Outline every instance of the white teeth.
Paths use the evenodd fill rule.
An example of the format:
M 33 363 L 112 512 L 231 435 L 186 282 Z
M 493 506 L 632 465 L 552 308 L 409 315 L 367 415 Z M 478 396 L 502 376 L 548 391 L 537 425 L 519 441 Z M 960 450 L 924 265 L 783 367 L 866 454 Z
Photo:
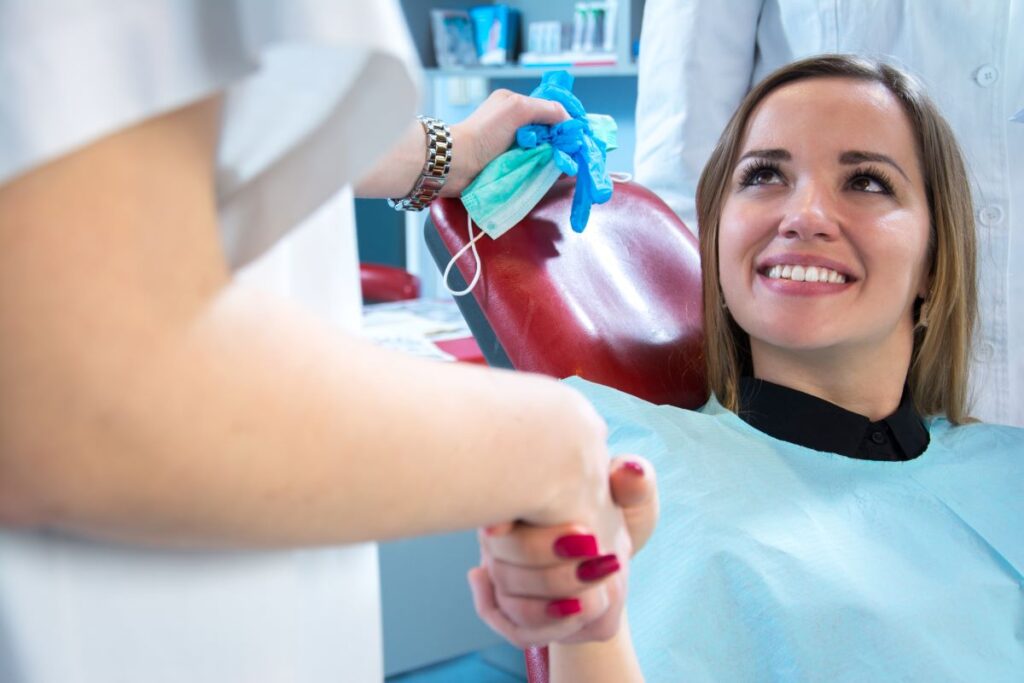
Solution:
M 836 284 L 846 283 L 846 276 L 828 268 L 821 266 L 781 265 L 775 264 L 768 269 L 767 276 L 771 279 L 786 279 L 799 282 L 824 282 Z

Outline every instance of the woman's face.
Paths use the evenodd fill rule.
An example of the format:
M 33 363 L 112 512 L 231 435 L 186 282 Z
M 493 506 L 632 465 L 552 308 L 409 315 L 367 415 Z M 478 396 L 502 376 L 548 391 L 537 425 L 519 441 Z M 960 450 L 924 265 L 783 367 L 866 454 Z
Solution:
M 852 351 L 911 354 L 913 329 L 913 302 L 927 292 L 927 257 L 930 223 L 924 185 L 911 125 L 895 97 L 881 84 L 841 78 L 816 78 L 781 86 L 760 103 L 752 114 L 722 210 L 718 246 L 720 280 L 728 308 L 738 324 L 749 334 L 755 367 L 766 352 L 808 354 Z

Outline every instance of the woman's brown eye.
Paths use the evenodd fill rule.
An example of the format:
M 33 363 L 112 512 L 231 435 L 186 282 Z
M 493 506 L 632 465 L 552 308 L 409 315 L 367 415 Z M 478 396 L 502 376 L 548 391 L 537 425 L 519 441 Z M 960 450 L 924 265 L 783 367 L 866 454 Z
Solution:
M 850 183 L 850 187 L 856 191 L 880 194 L 890 193 L 890 188 L 880 180 L 866 175 L 861 175 L 853 178 Z
M 745 170 L 740 181 L 740 185 L 745 187 L 774 184 L 778 184 L 782 182 L 779 170 L 770 166 L 756 165 L 752 165 Z

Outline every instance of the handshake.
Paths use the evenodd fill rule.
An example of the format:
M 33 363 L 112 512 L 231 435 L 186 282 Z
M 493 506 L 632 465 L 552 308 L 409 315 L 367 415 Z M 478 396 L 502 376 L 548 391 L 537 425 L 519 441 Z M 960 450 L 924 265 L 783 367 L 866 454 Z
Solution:
M 589 524 L 567 523 L 544 525 L 528 522 L 504 523 L 480 529 L 481 564 L 470 571 L 468 577 L 477 613 L 494 630 L 519 648 L 552 644 L 608 640 L 619 631 L 627 590 L 629 559 L 642 548 L 653 532 L 659 512 L 654 468 L 639 456 L 622 456 L 610 461 L 604 492 L 596 492 L 600 508 Z

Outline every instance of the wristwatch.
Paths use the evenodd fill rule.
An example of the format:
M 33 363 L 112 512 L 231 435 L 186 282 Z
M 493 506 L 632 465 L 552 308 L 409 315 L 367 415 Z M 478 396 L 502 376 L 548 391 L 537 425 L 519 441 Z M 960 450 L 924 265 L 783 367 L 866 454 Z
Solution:
M 427 137 L 427 149 L 425 163 L 418 180 L 409 194 L 404 197 L 388 199 L 388 204 L 397 211 L 419 211 L 425 208 L 436 198 L 446 181 L 450 170 L 452 154 L 452 138 L 449 126 L 444 121 L 420 115 L 418 119 L 423 127 Z

